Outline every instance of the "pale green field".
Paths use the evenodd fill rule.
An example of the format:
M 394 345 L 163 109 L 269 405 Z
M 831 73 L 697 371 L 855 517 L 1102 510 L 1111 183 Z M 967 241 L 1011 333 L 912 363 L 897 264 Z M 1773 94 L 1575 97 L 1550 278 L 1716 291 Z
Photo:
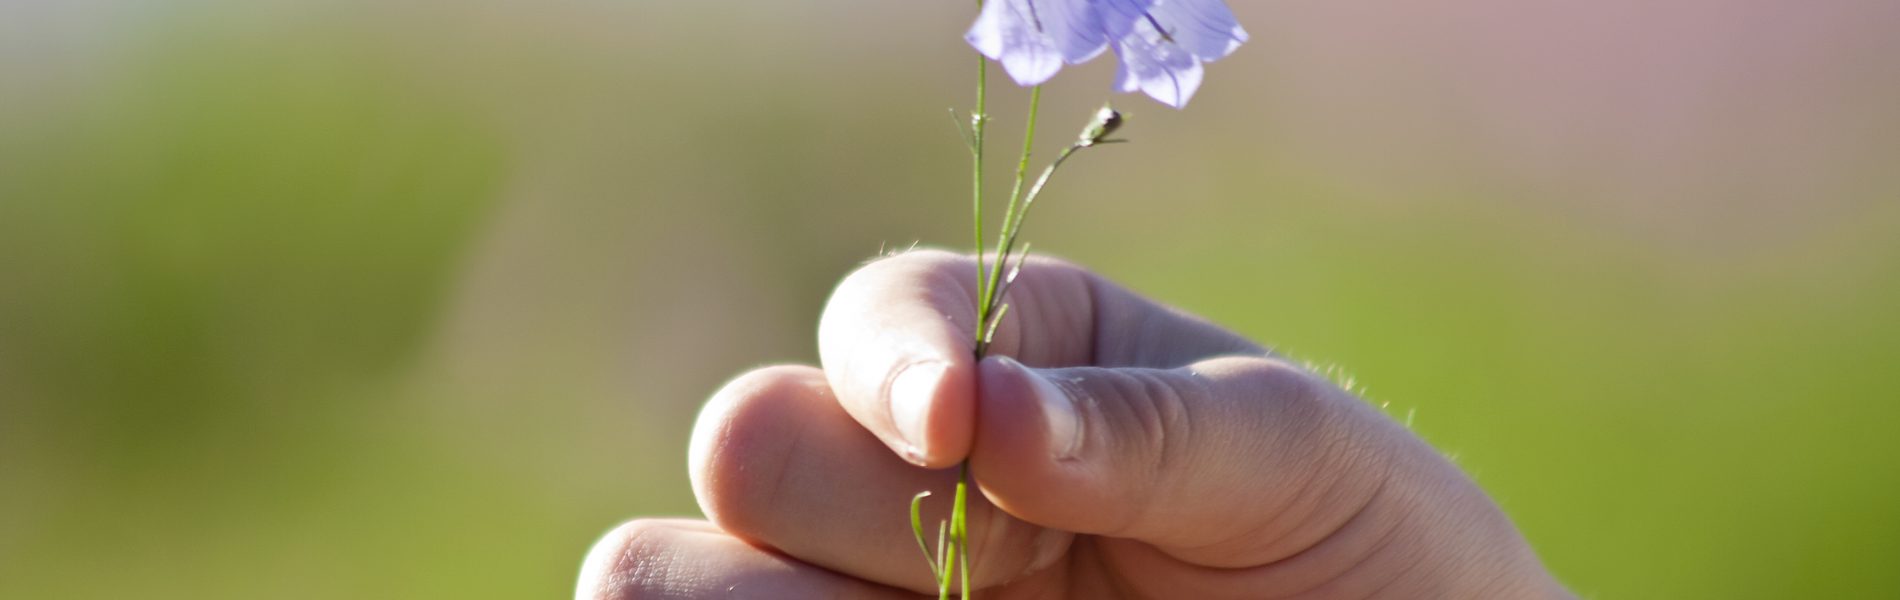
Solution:
M 547 3 L 192 2 L 0 7 L 0 192 L 0 598 L 564 598 L 586 547 L 605 528 L 638 514 L 696 514 L 683 466 L 696 405 L 725 378 L 765 362 L 813 361 L 816 315 L 832 283 L 879 249 L 966 243 L 968 166 L 942 110 L 968 104 L 971 60 L 959 44 L 964 4 L 844 2 L 693 7 L 567 0 Z M 1790 37 L 1765 36 L 1760 65 L 1705 70 L 1687 59 L 1661 89 L 1610 62 L 1555 84 L 1627 83 L 1592 96 L 1470 85 L 1498 79 L 1481 52 L 1411 52 L 1485 22 L 1440 24 L 1410 40 L 1360 48 L 1328 33 L 1388 31 L 1309 5 L 1237 5 L 1257 41 L 1219 65 L 1187 112 L 1124 97 L 1132 143 L 1081 157 L 1059 179 L 1028 228 L 1036 250 L 1067 257 L 1315 363 L 1339 366 L 1468 470 L 1504 505 L 1559 576 L 1588 598 L 1885 598 L 1900 588 L 1900 172 L 1900 19 L 1875 2 L 1821 9 Z M 1103 97 L 1110 66 L 1097 63 L 1064 76 L 1047 94 L 1047 139 L 1062 140 Z M 1025 94 L 997 80 L 997 155 L 1009 154 Z

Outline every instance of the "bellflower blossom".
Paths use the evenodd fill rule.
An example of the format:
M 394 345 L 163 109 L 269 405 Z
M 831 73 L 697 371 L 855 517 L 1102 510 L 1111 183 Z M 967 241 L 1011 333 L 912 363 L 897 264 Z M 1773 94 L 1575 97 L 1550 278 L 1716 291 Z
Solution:
M 1002 64 L 1013 80 L 1025 87 L 1039 85 L 1053 77 L 1065 64 L 1082 64 L 1112 47 L 1120 62 L 1114 88 L 1121 92 L 1142 91 L 1154 99 L 1175 108 L 1184 107 L 1200 85 L 1203 74 L 1202 64 L 1227 56 L 1249 38 L 1222 0 L 988 0 L 964 39 L 981 54 Z

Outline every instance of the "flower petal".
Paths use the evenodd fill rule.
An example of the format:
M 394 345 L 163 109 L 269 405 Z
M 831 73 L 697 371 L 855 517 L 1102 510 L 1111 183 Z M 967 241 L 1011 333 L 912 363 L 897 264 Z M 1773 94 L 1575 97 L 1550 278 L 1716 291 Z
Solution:
M 1184 108 L 1202 82 L 1203 70 L 1200 60 L 1180 44 L 1169 40 L 1145 18 L 1135 23 L 1131 32 L 1117 40 L 1114 47 L 1121 64 L 1114 85 L 1117 90 L 1123 92 L 1141 91 L 1158 101 L 1175 108 Z
M 1097 5 L 1101 12 L 1100 16 L 1106 35 L 1111 41 L 1118 40 L 1132 33 L 1137 23 L 1147 19 L 1150 12 L 1156 5 L 1159 0 L 1098 0 Z
M 989 0 L 965 36 L 966 41 L 983 55 L 1000 62 L 1019 85 L 1030 86 L 1041 84 L 1055 75 L 1065 63 L 1074 64 L 1084 62 L 1098 55 L 1107 47 L 1108 38 L 1093 0 Z
M 1080 64 L 1097 56 L 1105 50 L 1109 40 L 1102 25 L 1100 11 L 1094 0 L 993 0 L 1000 2 L 1015 2 L 1020 1 L 1034 11 L 1030 14 L 1045 35 L 1052 39 L 1062 54 L 1064 61 L 1070 64 Z
M 1153 21 L 1165 29 L 1172 39 L 1202 61 L 1214 61 L 1230 54 L 1248 39 L 1248 35 L 1222 0 L 1161 0 L 1150 11 Z

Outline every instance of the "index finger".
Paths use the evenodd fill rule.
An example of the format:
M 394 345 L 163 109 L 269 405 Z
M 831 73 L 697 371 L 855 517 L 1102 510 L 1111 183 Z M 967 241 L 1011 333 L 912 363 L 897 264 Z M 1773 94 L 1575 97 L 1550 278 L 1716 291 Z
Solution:
M 847 277 L 832 294 L 819 325 L 820 356 L 829 383 L 848 412 L 900 456 L 913 463 L 932 468 L 950 466 L 967 456 L 973 437 L 976 379 L 977 266 L 973 257 L 938 251 L 915 251 L 872 262 Z M 1009 306 L 989 351 L 1038 367 L 1096 366 L 1174 368 L 1220 354 L 1266 354 L 1265 348 L 1199 318 L 1142 297 L 1068 262 L 1031 256 L 1003 300 Z

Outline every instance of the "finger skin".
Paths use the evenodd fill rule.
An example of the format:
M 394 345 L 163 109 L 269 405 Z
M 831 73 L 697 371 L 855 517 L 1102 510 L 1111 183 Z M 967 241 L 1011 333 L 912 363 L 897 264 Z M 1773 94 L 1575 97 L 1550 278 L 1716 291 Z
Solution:
M 1029 521 L 1064 530 L 1138 540 L 1176 551 L 1184 560 L 1223 568 L 1266 564 L 1302 551 L 1337 529 L 1371 498 L 1388 473 L 1387 423 L 1377 412 L 1302 370 L 1275 359 L 1225 356 L 1177 369 L 1094 368 L 1086 367 L 1032 371 L 1007 358 L 983 361 L 979 435 L 971 465 L 986 495 L 1006 510 Z M 1036 377 L 1050 382 L 1079 419 L 1079 443 L 1070 457 L 1057 456 Z
M 1575 598 L 1548 573 L 1506 518 L 1456 470 L 1420 465 L 1428 475 L 1390 483 L 1341 527 L 1310 548 L 1276 562 L 1250 568 L 1211 567 L 1180 560 L 1176 552 L 1131 540 L 1090 537 L 1108 571 L 1130 575 L 1119 578 L 1126 594 L 1138 597 L 1249 598 L 1363 598 L 1386 599 L 1437 598 Z
M 847 277 L 834 292 L 821 318 L 819 330 L 820 354 L 831 385 L 846 410 L 893 452 L 914 463 L 936 468 L 954 465 L 968 450 L 974 390 L 974 263 L 957 263 L 935 253 L 911 253 L 873 262 Z M 910 440 L 893 418 L 893 395 L 908 399 L 915 408 L 906 415 L 927 424 Z M 934 366 L 937 378 L 899 386 L 899 374 L 919 365 L 918 374 Z
M 872 262 L 845 278 L 828 302 L 820 323 L 820 355 L 831 386 L 848 412 L 894 452 L 916 464 L 937 468 L 953 466 L 966 457 L 974 434 L 975 389 L 976 265 L 973 257 L 927 250 L 906 253 Z M 1198 318 L 1143 298 L 1072 264 L 1050 258 L 1029 257 L 1003 302 L 1008 306 L 989 354 L 1012 356 L 1031 366 L 1119 366 L 1178 367 L 1206 357 L 1236 353 L 1264 354 L 1266 349 Z M 901 383 L 900 374 L 921 363 L 942 375 L 920 383 Z M 906 436 L 902 423 L 921 420 Z
M 927 470 L 906 463 L 890 453 L 843 410 L 830 393 L 822 372 L 810 367 L 782 366 L 759 369 L 735 379 L 711 399 L 696 424 L 690 453 L 691 475 L 701 507 L 712 521 L 731 534 L 839 573 L 920 592 L 937 589 L 908 521 L 908 504 L 916 493 L 930 489 L 935 495 L 925 501 L 924 521 L 934 544 L 935 524 L 949 517 L 955 470 Z M 969 523 L 974 563 L 973 584 L 987 586 L 1013 580 L 1052 564 L 1066 550 L 1071 534 L 1043 529 L 1013 519 L 977 496 L 970 503 Z
M 1545 597 L 1562 594 L 1509 521 L 1469 479 L 1405 429 L 1324 379 L 1279 360 L 1259 357 L 1221 357 L 1176 369 L 1085 368 L 1031 369 L 1003 358 L 983 360 L 979 432 L 971 460 L 982 491 L 995 505 L 1027 522 L 1101 537 L 1092 538 L 1104 562 L 1133 589 L 1161 597 L 1236 598 L 1301 596 L 1336 597 Z M 1075 413 L 1076 427 L 1052 427 L 1066 404 Z
M 1231 511 L 1223 515 L 1234 534 L 1224 541 L 1198 546 L 1159 546 L 1134 539 L 1099 536 L 1076 536 L 1052 565 L 1027 567 L 1014 579 L 995 577 L 994 566 L 1018 561 L 994 550 L 999 545 L 979 541 L 978 580 L 986 596 L 997 599 L 1070 597 L 1245 598 L 1282 597 L 1565 597 L 1504 519 L 1455 469 L 1438 459 L 1434 464 L 1402 464 L 1394 470 L 1419 476 L 1391 479 L 1342 523 L 1320 534 L 1321 540 L 1284 558 L 1253 566 L 1225 562 L 1267 536 L 1267 530 L 1238 526 L 1265 508 Z M 740 540 L 795 548 L 787 553 L 880 584 L 876 570 L 889 568 L 904 573 L 925 573 L 896 505 L 859 502 L 882 481 L 901 477 L 858 462 L 867 455 L 909 473 L 930 473 L 905 465 L 883 451 L 827 398 L 817 372 L 803 367 L 771 367 L 737 379 L 711 402 L 694 437 L 695 486 L 708 513 Z M 637 589 L 697 591 L 701 573 L 670 570 Z M 1244 380 L 1253 359 L 1222 359 L 1232 365 L 1196 365 L 1210 379 Z M 1122 497 L 1083 499 L 1070 495 L 1070 512 L 1084 512 L 1097 504 L 1140 503 L 1139 493 Z M 1035 484 L 1038 494 L 1061 499 L 1073 482 L 1054 481 Z M 973 523 L 979 536 L 995 514 L 975 498 Z M 978 466 L 977 475 L 985 496 L 1003 497 Z M 809 454 L 818 458 L 806 466 L 793 466 L 784 458 Z M 929 592 L 928 580 L 897 583 L 914 592 Z M 824 442 L 853 439 L 831 430 L 856 431 L 856 445 Z M 898 496 L 927 481 L 903 480 Z M 1018 420 L 1040 425 L 1040 414 L 1021 413 Z M 687 588 L 666 587 L 667 578 L 685 578 Z M 985 375 L 1007 385 L 1011 374 Z M 837 474 L 866 473 L 865 481 Z M 996 367 L 1023 369 L 1000 361 Z
M 593 546 L 584 562 L 576 594 L 576 600 L 690 599 L 713 597 L 745 599 L 835 599 L 891 600 L 919 598 L 913 594 L 845 577 L 748 544 L 703 521 L 647 519 L 628 522 L 612 530 Z
M 972 499 L 972 533 L 980 537 L 977 579 L 991 598 L 1065 597 L 1566 597 L 1501 511 L 1462 473 L 1416 437 L 1355 397 L 1211 324 L 1146 300 L 1061 261 L 1033 260 L 1024 269 L 988 359 L 976 361 L 970 343 L 975 321 L 974 261 L 941 252 L 916 252 L 872 263 L 845 280 L 828 304 L 819 331 L 825 371 L 772 367 L 736 380 L 702 412 L 692 451 L 695 490 L 707 515 L 736 538 L 848 576 L 918 592 L 934 590 L 902 512 L 915 490 L 937 491 L 925 522 L 941 519 L 954 471 L 924 471 L 904 462 L 942 468 L 968 456 L 981 493 Z

